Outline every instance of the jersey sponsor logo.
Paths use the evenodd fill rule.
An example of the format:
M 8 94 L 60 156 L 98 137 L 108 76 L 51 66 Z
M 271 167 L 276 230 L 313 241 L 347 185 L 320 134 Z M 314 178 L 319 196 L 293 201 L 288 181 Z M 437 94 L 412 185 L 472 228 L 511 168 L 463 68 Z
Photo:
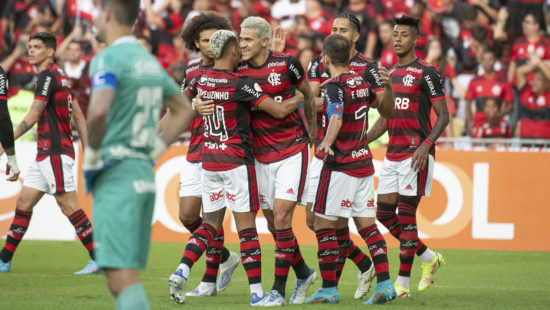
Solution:
M 0 94 L 5 95 L 5 93 L 4 91 L 7 87 L 7 80 L 6 82 L 5 78 L 3 74 L 0 74 Z
M 186 73 L 187 74 L 199 68 L 199 64 L 192 66 L 187 68 Z
M 144 60 L 140 60 L 134 64 L 134 68 L 135 72 L 136 73 L 140 75 L 156 75 L 156 76 L 161 74 L 161 70 L 159 65 L 157 61 Z
M 219 149 L 223 150 L 224 151 L 227 147 L 228 146 L 224 143 L 218 144 L 220 143 L 212 142 L 204 142 L 204 147 L 210 150 Z
M 410 71 L 421 74 L 423 71 L 422 69 L 414 67 L 407 67 L 406 71 Z
M 147 181 L 143 180 L 138 180 L 133 182 L 133 185 L 135 192 L 139 194 L 149 192 L 154 193 L 156 190 L 156 186 L 154 182 Z
M 42 96 L 47 96 L 49 87 L 51 83 L 52 78 L 49 76 L 47 76 L 45 80 L 42 92 Z
M 366 148 L 364 148 L 356 151 L 352 151 L 352 158 L 356 158 L 364 156 L 369 154 L 369 150 Z
M 502 88 L 498 85 L 494 85 L 491 90 L 493 94 L 493 95 L 498 96 L 500 95 Z
M 356 62 L 352 62 L 348 65 L 351 67 L 360 67 L 367 66 L 368 63 L 366 62 L 360 62 L 362 63 Z
M 224 197 L 223 191 L 221 190 L 217 193 L 212 193 L 209 198 L 211 202 L 214 202 L 219 200 Z
M 235 202 L 237 200 L 235 199 L 236 195 L 235 194 L 231 194 L 228 192 L 226 192 L 226 196 L 227 200 L 231 202 Z
M 341 204 L 341 208 L 345 209 L 349 209 L 352 208 L 352 202 L 348 199 L 344 199 L 346 200 L 342 200 Z
M 346 82 L 347 86 L 351 88 L 355 88 L 357 85 L 357 84 L 354 78 L 353 78 L 346 80 Z
M 281 75 L 278 73 L 276 73 L 272 72 L 268 77 L 268 81 L 272 86 L 276 86 L 281 84 Z
M 253 89 L 248 86 L 249 85 L 244 85 L 242 89 L 244 91 L 248 93 L 257 98 L 260 98 L 261 96 L 261 94 L 259 93 L 261 90 L 261 88 L 256 82 L 253 87 L 255 88 Z
M 298 80 L 300 80 L 302 77 L 300 73 L 296 67 L 292 64 L 290 64 L 289 69 L 289 70 L 293 72 Z
M 203 86 L 205 85 L 211 87 L 215 87 L 217 83 L 218 84 L 227 84 L 228 82 L 228 80 L 224 78 L 221 79 L 204 76 L 201 76 L 200 80 L 199 80 L 198 84 Z
M 433 96 L 437 95 L 437 93 L 435 87 L 435 86 L 432 81 L 430 76 L 428 74 L 425 78 L 426 83 L 427 82 L 430 93 Z
M 268 64 L 268 68 L 272 67 L 281 66 L 285 66 L 286 64 L 286 62 L 282 61 L 280 62 L 271 62 Z
M 410 87 L 413 86 L 414 79 L 416 79 L 411 75 L 409 74 L 403 77 L 403 82 L 404 86 Z
M 352 96 L 352 99 L 359 98 L 367 98 L 369 94 L 368 89 L 359 89 L 351 92 Z

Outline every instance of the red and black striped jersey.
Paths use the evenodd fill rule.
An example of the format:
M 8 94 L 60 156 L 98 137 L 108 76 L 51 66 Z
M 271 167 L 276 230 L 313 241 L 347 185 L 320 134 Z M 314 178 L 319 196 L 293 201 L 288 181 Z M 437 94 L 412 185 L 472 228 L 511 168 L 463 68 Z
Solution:
M 496 73 L 490 79 L 486 75 L 478 76 L 471 80 L 465 94 L 465 99 L 470 100 L 475 100 L 476 113 L 474 117 L 474 127 L 480 125 L 485 119 L 485 115 L 484 111 L 485 103 L 488 99 L 496 99 L 499 106 L 504 102 L 513 102 L 514 98 L 511 84 L 506 79 L 503 75 Z
M 527 64 L 528 59 L 530 54 L 535 54 L 542 60 L 546 60 L 550 59 L 550 39 L 545 38 L 540 36 L 538 40 L 534 42 L 529 42 L 525 36 L 522 36 L 515 41 L 512 48 L 511 60 L 515 61 L 518 67 Z M 527 74 L 527 80 L 532 81 L 535 73 L 531 72 Z
M 364 80 L 368 83 L 372 92 L 382 91 L 383 87 L 380 81 L 377 63 L 360 53 L 356 53 L 354 57 L 351 60 L 348 66 L 350 72 L 358 74 L 362 76 Z M 322 83 L 331 77 L 325 70 L 321 55 L 312 59 L 308 69 L 308 80 L 312 82 L 317 82 Z M 317 113 L 317 135 L 315 144 L 315 148 L 321 143 L 324 138 L 324 134 L 326 130 L 327 121 L 326 116 L 326 110 Z M 324 154 L 316 154 L 317 157 L 321 159 L 324 157 Z M 324 91 L 322 88 L 321 92 L 321 96 L 323 96 Z
M 368 83 L 359 75 L 355 73 L 345 73 L 334 78 L 326 84 L 324 98 L 326 108 L 329 120 L 332 114 L 339 114 L 342 118 L 342 126 L 332 147 L 334 155 L 327 155 L 323 168 L 328 170 L 339 171 L 354 177 L 365 177 L 374 174 L 374 167 L 372 161 L 372 155 L 367 145 L 366 134 L 368 126 L 368 113 L 369 105 L 377 96 L 372 92 Z
M 253 135 L 253 152 L 255 157 L 259 162 L 266 163 L 276 162 L 297 154 L 307 148 L 308 136 L 302 120 L 297 110 L 282 119 L 275 118 L 263 110 L 253 110 L 251 115 Z M 260 66 L 254 66 L 248 62 L 242 62 L 236 71 L 242 75 L 247 76 L 260 85 L 261 89 L 276 101 L 281 102 L 293 96 L 296 88 L 302 83 L 306 76 L 303 68 L 296 58 L 285 53 L 270 52 L 265 63 Z
M 249 78 L 226 70 L 210 69 L 200 74 L 189 83 L 188 92 L 193 97 L 200 93 L 204 93 L 202 100 L 214 100 L 214 110 L 213 114 L 203 119 L 205 130 L 202 151 L 202 168 L 211 171 L 224 171 L 236 168 L 241 165 L 247 165 L 254 164 L 254 159 L 251 148 L 250 109 L 268 97 L 261 89 L 259 85 Z
M 526 85 L 520 92 L 519 118 L 520 120 L 520 137 L 525 138 L 537 138 L 550 139 L 550 91 L 547 91 L 541 94 L 534 93 L 530 85 Z
M 432 106 L 432 102 L 439 100 L 445 100 L 445 95 L 441 77 L 435 68 L 430 64 L 417 57 L 413 62 L 404 66 L 395 66 L 390 69 L 390 74 L 392 82 L 395 101 L 395 107 L 391 118 L 387 120 L 387 125 L 389 136 L 389 140 L 386 158 L 392 161 L 400 161 L 412 157 L 417 148 L 428 136 L 432 128 L 430 120 L 430 113 Z M 430 150 L 430 154 L 435 155 L 435 149 L 433 145 Z
M 511 138 L 512 136 L 509 124 L 504 119 L 500 119 L 497 124 L 493 124 L 487 121 L 486 121 L 479 126 L 474 128 L 472 136 L 478 138 Z
M 191 134 L 188 151 L 186 157 L 189 162 L 196 163 L 200 162 L 202 157 L 201 151 L 203 142 L 204 130 L 204 125 L 202 116 L 198 115 L 192 120 L 191 126 Z M 202 59 L 198 60 L 193 60 L 188 63 L 181 86 L 182 93 L 185 88 L 189 86 L 188 81 L 192 82 L 195 77 L 202 73 L 213 66 L 205 66 L 202 61 Z
M 40 161 L 51 155 L 58 154 L 63 154 L 74 158 L 74 150 L 71 131 L 72 101 L 72 93 L 69 80 L 62 70 L 55 64 L 49 64 L 45 70 L 39 73 L 36 88 L 34 99 L 48 102 L 39 119 L 37 129 L 38 134 L 37 147 L 37 160 Z

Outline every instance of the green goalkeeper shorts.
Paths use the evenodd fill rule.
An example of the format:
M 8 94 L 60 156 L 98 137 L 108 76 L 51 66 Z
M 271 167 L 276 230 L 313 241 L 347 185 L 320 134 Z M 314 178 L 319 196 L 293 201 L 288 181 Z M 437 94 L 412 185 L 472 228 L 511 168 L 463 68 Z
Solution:
M 126 269 L 144 269 L 146 265 L 150 243 L 151 227 L 155 201 L 155 187 L 153 167 L 150 162 L 137 159 L 126 159 L 99 175 L 94 185 L 93 210 L 94 233 L 93 234 L 95 259 L 99 267 L 103 268 Z

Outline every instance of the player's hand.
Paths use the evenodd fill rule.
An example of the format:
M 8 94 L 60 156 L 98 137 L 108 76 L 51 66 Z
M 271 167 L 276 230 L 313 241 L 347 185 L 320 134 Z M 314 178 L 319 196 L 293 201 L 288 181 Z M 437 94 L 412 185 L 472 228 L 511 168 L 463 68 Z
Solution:
M 318 146 L 317 150 L 317 154 L 320 153 L 324 153 L 332 156 L 334 155 L 334 151 L 331 148 L 326 141 L 327 140 L 323 140 L 321 144 Z
M 18 177 L 20 173 L 20 170 L 17 164 L 16 156 L 14 155 L 8 155 L 8 161 L 6 165 L 6 175 L 8 175 L 7 181 L 13 182 L 18 180 Z M 10 176 L 9 177 L 11 171 L 12 175 Z
M 273 31 L 272 39 L 271 44 L 271 50 L 275 52 L 283 52 L 285 48 L 286 42 L 286 33 L 284 29 L 283 29 L 279 26 L 277 26 Z
M 84 150 L 83 163 L 83 170 L 85 182 L 85 188 L 87 193 L 93 192 L 94 186 L 97 178 L 105 167 L 103 162 L 101 158 L 101 150 L 96 150 L 89 147 Z
M 388 69 L 384 67 L 380 61 L 378 63 L 378 68 L 380 79 L 381 84 L 383 85 L 385 89 L 392 89 L 392 86 L 391 77 Z
M 195 98 L 193 104 L 194 109 L 201 115 L 204 116 L 208 116 L 212 114 L 214 110 L 214 105 L 212 100 L 203 101 L 202 98 L 204 95 L 204 91 L 203 93 L 199 93 Z
M 428 157 L 428 153 L 430 148 L 427 144 L 423 143 L 422 142 L 415 152 L 412 158 L 411 163 L 411 168 L 416 172 L 423 170 L 425 168 Z

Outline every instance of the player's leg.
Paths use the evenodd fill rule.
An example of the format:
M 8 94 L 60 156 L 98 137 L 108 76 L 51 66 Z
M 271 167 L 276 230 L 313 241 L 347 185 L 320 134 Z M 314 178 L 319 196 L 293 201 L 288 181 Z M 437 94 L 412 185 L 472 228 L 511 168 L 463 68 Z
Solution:
M 63 214 L 67 217 L 75 229 L 77 236 L 88 252 L 90 259 L 88 263 L 82 270 L 75 272 L 75 274 L 86 274 L 95 273 L 99 271 L 94 260 L 93 228 L 91 222 L 84 211 L 80 207 L 77 196 L 73 173 L 74 159 L 66 155 L 51 155 L 49 158 L 39 163 L 40 168 L 42 173 L 47 180 L 50 187 L 50 193 L 52 193 Z
M 309 166 L 308 181 L 308 192 L 306 208 L 306 224 L 308 228 L 315 232 L 314 225 L 315 217 L 315 213 L 312 209 L 314 204 L 318 188 L 321 171 L 323 165 L 323 161 L 317 157 L 313 157 L 311 161 Z
M 398 202 L 398 216 L 401 228 L 401 240 L 410 240 L 407 244 L 417 242 L 414 252 L 420 257 L 422 264 L 422 276 L 418 286 L 419 291 L 425 291 L 433 282 L 433 275 L 445 261 L 440 253 L 436 253 L 424 245 L 418 237 L 416 218 L 416 212 L 422 196 L 429 196 L 433 179 L 434 159 L 430 154 L 428 160 L 424 169 L 418 172 L 410 171 L 410 161 L 403 161 L 400 176 L 400 186 Z M 400 285 L 409 288 L 403 284 L 408 284 L 408 279 L 406 270 L 410 267 L 405 264 L 402 278 L 398 278 Z M 414 255 L 411 260 L 411 266 Z
M 178 303 L 185 303 L 186 286 L 191 267 L 199 259 L 203 252 L 207 249 L 208 245 L 217 234 L 217 230 L 221 227 L 225 213 L 225 193 L 223 177 L 224 172 L 203 171 L 201 176 L 203 213 L 205 217 L 204 222 L 195 229 L 189 238 L 187 243 L 179 265 L 175 272 L 170 277 L 169 282 L 171 299 Z
M 11 263 L 14 253 L 27 230 L 32 216 L 32 210 L 45 193 L 37 189 L 26 186 L 23 186 L 20 195 L 17 200 L 16 204 L 15 215 L 7 235 L 5 244 L 0 253 L 0 272 L 6 272 L 10 271 Z M 24 184 L 33 179 L 31 177 L 31 173 L 28 173 Z M 47 186 L 42 190 L 46 190 Z
M 318 244 L 318 255 L 319 267 L 323 281 L 322 288 L 317 290 L 313 295 L 307 298 L 306 303 L 337 303 L 339 300 L 336 275 L 339 252 L 336 230 L 339 218 L 349 218 L 351 215 L 351 205 L 354 196 L 356 183 L 354 179 L 340 172 L 322 169 L 314 205 L 314 211 L 316 216 L 314 225 Z
M 292 229 L 292 221 L 296 203 L 301 200 L 307 183 L 307 171 L 309 158 L 305 147 L 303 151 L 290 157 L 275 163 L 270 164 L 274 178 L 275 195 L 273 202 L 273 209 L 275 232 L 275 279 L 269 300 L 264 304 L 267 306 L 285 304 L 285 289 L 290 266 L 292 266 L 297 276 L 297 284 L 290 302 L 297 303 L 303 303 L 306 297 L 307 289 L 312 283 L 316 276 L 315 272 L 307 266 L 302 257 L 296 238 Z
M 390 278 L 387 254 L 387 246 L 384 238 L 378 229 L 374 219 L 375 214 L 374 201 L 375 196 L 374 187 L 374 175 L 365 177 L 357 178 L 357 183 L 356 190 L 352 206 L 352 215 L 360 236 L 364 239 L 368 247 L 373 264 L 377 279 L 376 290 L 365 304 L 380 304 L 395 298 L 395 290 Z
M 98 267 L 105 270 L 107 284 L 116 301 L 117 309 L 150 309 L 143 287 L 139 281 L 138 270 L 146 267 L 150 241 L 151 223 L 154 209 L 155 193 L 154 173 L 150 162 L 136 159 L 126 159 L 105 171 L 96 179 L 93 201 L 95 256 Z
M 261 306 L 267 299 L 269 295 L 264 293 L 261 282 L 261 249 L 255 222 L 257 212 L 260 208 L 256 175 L 256 171 L 253 165 L 243 165 L 230 171 L 229 177 L 224 181 L 230 198 L 227 199 L 228 206 L 232 211 L 239 237 L 240 243 L 241 261 L 247 275 L 251 294 L 251 299 L 250 304 L 253 306 Z
M 336 231 L 339 248 L 339 257 L 337 263 L 337 276 L 338 282 L 342 273 L 345 263 L 347 257 L 355 263 L 359 270 L 358 277 L 358 286 L 354 295 L 354 299 L 360 299 L 367 294 L 370 289 L 372 281 L 375 275 L 375 271 L 372 263 L 369 257 L 351 240 L 348 223 L 350 219 L 344 218 L 340 218 L 338 222 Z

